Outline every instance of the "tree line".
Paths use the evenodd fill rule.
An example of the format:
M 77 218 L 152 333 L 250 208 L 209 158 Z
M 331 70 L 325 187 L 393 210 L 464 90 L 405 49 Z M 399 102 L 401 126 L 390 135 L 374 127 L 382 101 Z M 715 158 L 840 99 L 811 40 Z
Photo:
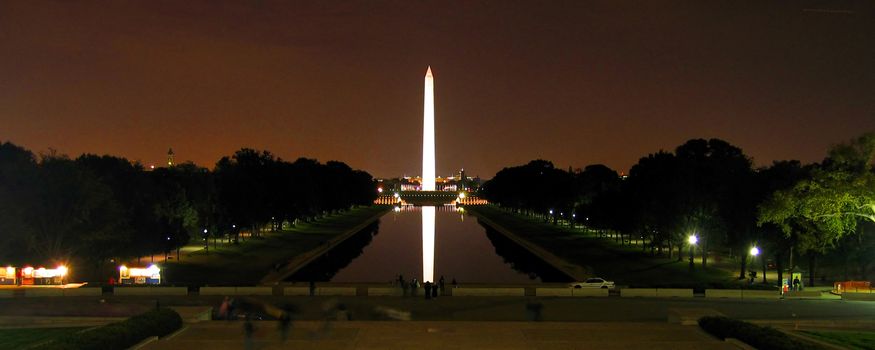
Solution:
M 505 168 L 483 185 L 482 193 L 490 202 L 519 213 L 540 217 L 553 222 L 573 222 L 599 230 L 617 232 L 625 241 L 643 240 L 642 250 L 680 260 L 689 246 L 688 237 L 694 234 L 698 239 L 695 247 L 705 267 L 713 252 L 739 256 L 739 278 L 745 278 L 750 248 L 756 246 L 764 256 L 760 261 L 764 272 L 767 259 L 773 260 L 781 279 L 783 270 L 799 265 L 802 256 L 808 263 L 809 284 L 814 284 L 818 257 L 828 255 L 844 268 L 845 280 L 852 274 L 867 280 L 869 268 L 875 260 L 875 156 L 875 133 L 868 133 L 833 147 L 822 162 L 802 165 L 800 161 L 777 161 L 766 167 L 756 168 L 740 148 L 720 139 L 692 139 L 677 147 L 673 152 L 661 151 L 643 157 L 631 169 L 627 177 L 603 165 L 590 165 L 578 171 L 558 169 L 550 161 L 536 160 L 524 165 Z
M 25 148 L 6 142 L 0 144 L 0 256 L 5 264 L 46 264 L 50 262 L 84 261 L 97 266 L 112 259 L 123 259 L 170 252 L 190 242 L 221 237 L 239 238 L 242 230 L 256 237 L 264 229 L 278 229 L 283 222 L 294 224 L 301 220 L 308 221 L 330 213 L 346 210 L 354 206 L 371 204 L 376 196 L 375 183 L 371 175 L 336 161 L 321 163 L 313 159 L 301 158 L 293 162 L 288 162 L 268 152 L 244 148 L 219 160 L 212 170 L 188 163 L 148 171 L 140 163 L 114 156 L 85 154 L 73 159 L 53 152 L 37 156 Z

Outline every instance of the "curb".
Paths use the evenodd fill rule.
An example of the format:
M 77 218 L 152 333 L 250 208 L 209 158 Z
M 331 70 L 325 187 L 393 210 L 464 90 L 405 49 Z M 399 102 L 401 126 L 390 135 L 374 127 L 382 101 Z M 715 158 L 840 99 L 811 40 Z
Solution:
M 141 348 L 149 344 L 150 343 L 158 340 L 158 336 L 152 336 L 145 339 L 139 343 L 127 349 L 130 350 L 136 350 Z

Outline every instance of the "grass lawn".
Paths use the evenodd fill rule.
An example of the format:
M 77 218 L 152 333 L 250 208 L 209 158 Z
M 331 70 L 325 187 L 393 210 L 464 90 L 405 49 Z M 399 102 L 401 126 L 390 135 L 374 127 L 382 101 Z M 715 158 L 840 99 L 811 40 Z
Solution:
M 208 252 L 200 251 L 190 254 L 180 261 L 168 262 L 162 265 L 163 278 L 168 284 L 224 285 L 252 285 L 257 283 L 270 271 L 275 263 L 283 263 L 298 255 L 309 251 L 323 244 L 333 237 L 344 233 L 377 215 L 389 210 L 388 207 L 371 206 L 357 208 L 344 213 L 325 217 L 315 222 L 300 224 L 290 230 L 267 234 L 261 238 L 247 240 L 238 245 L 221 246 L 216 249 L 211 245 Z
M 836 331 L 801 331 L 805 334 L 824 341 L 853 349 L 860 349 L 875 350 L 875 332 Z
M 608 239 L 596 237 L 579 229 L 545 223 L 535 218 L 510 213 L 491 206 L 468 207 L 472 213 L 487 217 L 515 234 L 569 262 L 587 268 L 598 276 L 614 281 L 619 285 L 626 285 L 634 287 L 685 287 L 704 286 L 708 284 L 718 284 L 735 283 L 731 274 L 725 270 L 716 268 L 703 269 L 697 263 L 695 271 L 689 272 L 687 260 L 679 262 L 675 259 L 655 257 L 643 252 L 639 248 L 619 245 Z
M 80 331 L 87 328 L 79 327 L 72 327 L 70 328 L 32 328 L 10 329 L 0 329 L 0 349 L 21 349 L 51 340 L 58 339 Z

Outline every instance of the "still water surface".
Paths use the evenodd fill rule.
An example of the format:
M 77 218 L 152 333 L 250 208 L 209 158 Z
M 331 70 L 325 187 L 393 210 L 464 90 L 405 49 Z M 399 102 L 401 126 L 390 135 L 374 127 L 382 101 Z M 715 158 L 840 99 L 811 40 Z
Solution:
M 366 228 L 293 275 L 289 280 L 297 281 L 366 282 L 388 282 L 394 280 L 401 273 L 407 281 L 414 277 L 421 281 L 438 279 L 444 275 L 447 284 L 454 278 L 460 283 L 513 283 L 568 282 L 568 277 L 499 233 L 478 223 L 476 218 L 453 206 L 438 207 L 407 207 L 386 214 L 377 222 Z

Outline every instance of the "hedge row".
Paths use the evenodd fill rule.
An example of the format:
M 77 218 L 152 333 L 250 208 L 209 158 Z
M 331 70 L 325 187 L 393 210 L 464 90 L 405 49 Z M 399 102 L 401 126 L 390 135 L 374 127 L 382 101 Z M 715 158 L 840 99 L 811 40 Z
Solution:
M 730 338 L 736 338 L 758 349 L 791 350 L 813 350 L 821 348 L 812 344 L 805 343 L 789 337 L 789 336 L 771 327 L 763 327 L 746 322 L 720 316 L 707 316 L 702 318 L 698 322 L 700 327 L 707 332 L 721 339 Z
M 181 328 L 183 322 L 179 314 L 170 309 L 162 308 L 139 315 L 134 316 L 124 321 L 113 323 L 75 334 L 69 337 L 44 344 L 35 349 L 42 350 L 112 350 L 116 349 L 125 350 L 149 337 L 154 336 L 162 337 L 170 334 Z
M 776 285 L 758 283 L 748 284 L 746 280 L 739 280 L 735 281 L 696 282 L 657 283 L 641 284 L 630 283 L 629 288 L 675 288 L 694 289 L 695 292 L 703 293 L 707 289 L 726 289 L 759 290 L 770 290 L 778 293 L 779 289 Z

